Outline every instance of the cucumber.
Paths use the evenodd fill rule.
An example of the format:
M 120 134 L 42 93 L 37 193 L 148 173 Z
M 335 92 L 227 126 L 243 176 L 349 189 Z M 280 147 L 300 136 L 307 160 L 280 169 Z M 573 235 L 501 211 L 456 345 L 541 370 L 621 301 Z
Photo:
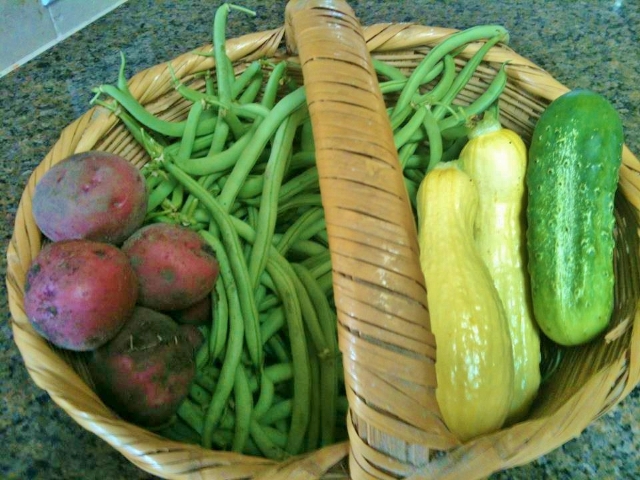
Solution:
M 622 158 L 623 130 L 619 115 L 606 98 L 594 92 L 580 89 L 569 92 L 555 99 L 541 115 L 533 131 L 526 176 L 528 194 L 527 217 L 527 245 L 534 317 L 544 334 L 558 344 L 569 346 L 585 343 L 593 339 L 607 327 L 613 310 L 614 294 L 613 252 L 614 248 L 614 201 Z

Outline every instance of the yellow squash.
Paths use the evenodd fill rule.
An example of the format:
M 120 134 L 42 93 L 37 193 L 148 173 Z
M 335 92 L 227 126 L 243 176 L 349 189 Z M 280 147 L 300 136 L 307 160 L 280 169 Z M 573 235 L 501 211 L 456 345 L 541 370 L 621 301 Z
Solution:
M 511 346 L 505 312 L 488 270 L 482 260 L 473 240 L 473 227 L 478 205 L 478 194 L 473 180 L 457 166 L 457 161 L 439 164 L 424 177 L 418 192 L 418 209 L 420 260 L 427 288 L 427 299 L 432 328 L 437 344 L 436 365 L 437 386 L 436 397 L 445 422 L 449 429 L 463 441 L 499 429 L 504 423 L 511 403 L 514 371 Z
M 512 423 L 522 419 L 527 413 L 537 393 L 540 382 L 540 345 L 539 332 L 533 316 L 526 259 L 525 198 L 525 177 L 527 165 L 526 147 L 521 138 L 514 132 L 501 126 L 499 120 L 488 111 L 484 117 L 470 133 L 469 140 L 459 157 L 460 167 L 472 178 L 478 189 L 479 203 L 474 232 L 475 243 L 485 264 L 488 268 L 503 304 L 509 324 L 514 361 L 514 393 L 507 423 Z

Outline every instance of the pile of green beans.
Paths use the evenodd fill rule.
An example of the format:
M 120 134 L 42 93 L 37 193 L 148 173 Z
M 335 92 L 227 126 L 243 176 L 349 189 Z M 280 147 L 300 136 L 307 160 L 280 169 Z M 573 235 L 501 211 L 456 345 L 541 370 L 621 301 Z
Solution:
M 345 417 L 347 405 L 338 341 L 330 254 L 315 160 L 313 136 L 304 89 L 291 79 L 287 61 L 259 60 L 239 66 L 237 74 L 225 51 L 225 32 L 229 11 L 241 8 L 226 3 L 217 10 L 213 24 L 213 52 L 216 70 L 201 74 L 201 89 L 174 78 L 175 89 L 189 105 L 187 118 L 181 121 L 167 121 L 147 110 L 128 90 L 123 57 L 116 85 L 99 85 L 93 102 L 114 111 L 131 134 L 145 149 L 152 160 L 142 169 L 150 196 L 146 221 L 176 223 L 198 231 L 214 251 L 220 266 L 220 276 L 212 295 L 212 322 L 202 329 L 207 341 L 197 353 L 197 374 L 189 393 L 171 424 L 159 429 L 161 434 L 180 441 L 280 460 L 346 438 Z M 508 36 L 502 27 L 481 26 L 452 35 L 432 50 L 409 76 L 382 61 L 374 61 L 383 94 L 392 99 L 388 112 L 412 204 L 420 181 L 435 164 L 455 157 L 466 140 L 466 122 L 495 102 L 507 80 L 502 68 L 484 93 L 468 107 L 455 107 L 453 102 L 474 73 L 489 48 Z M 453 60 L 470 41 L 486 41 L 459 72 Z

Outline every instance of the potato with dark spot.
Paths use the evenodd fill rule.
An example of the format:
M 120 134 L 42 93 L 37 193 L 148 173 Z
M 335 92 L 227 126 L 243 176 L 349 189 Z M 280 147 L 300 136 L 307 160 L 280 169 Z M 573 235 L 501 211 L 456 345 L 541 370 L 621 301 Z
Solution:
M 107 152 L 91 151 L 73 155 L 53 166 L 37 184 L 34 192 L 32 212 L 36 223 L 45 236 L 54 241 L 70 239 L 86 239 L 119 245 L 142 225 L 146 212 L 148 199 L 144 179 L 139 171 L 124 158 Z
M 115 338 L 90 354 L 87 364 L 98 394 L 104 402 L 124 419 L 145 427 L 154 427 L 162 425 L 169 421 L 188 393 L 189 387 L 196 373 L 195 352 L 204 339 L 197 327 L 190 325 L 179 325 L 166 315 L 144 307 L 136 307 L 132 316 Z
M 26 313 L 35 330 L 56 346 L 75 351 L 84 351 L 96 348 L 113 338 L 133 312 L 137 298 L 138 290 L 137 279 L 126 255 L 114 245 L 86 240 L 66 240 L 45 245 L 31 265 L 26 278 L 24 304 Z
M 162 311 L 180 310 L 191 306 L 201 300 L 212 291 L 219 273 L 219 265 L 211 248 L 198 233 L 181 226 L 163 223 L 158 223 L 142 227 L 123 243 L 122 249 L 128 256 L 139 280 L 140 289 L 138 301 L 140 305 Z

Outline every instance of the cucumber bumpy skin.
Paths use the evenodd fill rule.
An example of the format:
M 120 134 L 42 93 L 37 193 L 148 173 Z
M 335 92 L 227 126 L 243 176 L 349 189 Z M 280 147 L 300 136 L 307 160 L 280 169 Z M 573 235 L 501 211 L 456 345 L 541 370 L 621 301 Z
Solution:
M 592 340 L 607 327 L 613 309 L 614 291 L 613 253 L 614 247 L 614 198 L 617 187 L 622 156 L 623 130 L 620 117 L 608 100 L 595 92 L 580 89 L 566 93 L 552 102 L 540 117 L 534 129 L 530 148 L 527 175 L 528 200 L 527 213 L 527 243 L 534 315 L 542 331 L 554 342 L 568 346 L 581 344 Z

